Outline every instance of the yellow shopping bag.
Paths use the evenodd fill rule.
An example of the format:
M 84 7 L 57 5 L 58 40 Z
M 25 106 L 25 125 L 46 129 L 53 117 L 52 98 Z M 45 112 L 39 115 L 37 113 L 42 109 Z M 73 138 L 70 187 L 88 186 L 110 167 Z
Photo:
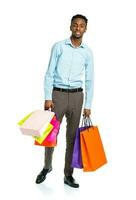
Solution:
M 53 125 L 51 124 L 50 123 L 44 132 L 43 132 L 42 136 L 34 136 L 35 140 L 39 143 L 41 144 L 52 130 L 53 129 Z

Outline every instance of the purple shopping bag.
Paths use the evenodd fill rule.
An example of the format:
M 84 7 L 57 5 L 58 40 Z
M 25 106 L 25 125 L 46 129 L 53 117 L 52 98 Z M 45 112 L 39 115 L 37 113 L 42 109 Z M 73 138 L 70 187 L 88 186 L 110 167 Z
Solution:
M 74 168 L 81 168 L 79 169 L 83 168 L 82 159 L 81 153 L 80 138 L 80 132 L 86 129 L 90 126 L 90 121 L 87 120 L 89 119 L 83 116 L 82 123 L 81 127 L 79 128 L 77 128 L 76 133 L 74 146 L 73 151 L 73 153 L 71 167 Z
M 81 154 L 80 139 L 80 131 L 82 131 L 86 129 L 86 127 L 79 127 L 81 128 L 77 128 L 76 133 L 74 146 L 73 153 L 72 162 L 71 167 L 76 168 L 81 168 L 79 169 L 83 168 L 82 159 Z

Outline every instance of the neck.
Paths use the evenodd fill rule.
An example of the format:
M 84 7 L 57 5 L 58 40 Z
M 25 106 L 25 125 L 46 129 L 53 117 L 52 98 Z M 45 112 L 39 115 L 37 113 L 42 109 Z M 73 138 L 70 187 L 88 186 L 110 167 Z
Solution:
M 70 38 L 73 45 L 73 46 L 77 47 L 81 45 L 82 41 L 82 38 L 76 38 L 72 36 Z

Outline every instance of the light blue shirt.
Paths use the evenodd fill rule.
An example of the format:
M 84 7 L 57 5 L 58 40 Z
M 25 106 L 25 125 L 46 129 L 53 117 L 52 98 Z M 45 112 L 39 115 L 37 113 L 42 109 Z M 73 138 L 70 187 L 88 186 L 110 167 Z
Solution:
M 89 109 L 91 109 L 93 92 L 93 87 L 94 83 L 93 82 L 94 76 L 93 57 L 92 52 L 89 48 L 88 46 L 83 43 L 78 47 L 74 47 L 72 44 L 71 39 L 67 39 L 62 41 L 58 42 L 53 45 L 49 62 L 47 72 L 46 71 L 44 82 L 44 86 L 45 100 L 52 100 L 52 95 L 53 87 L 72 89 L 82 87 L 83 89 L 83 81 L 85 84 L 85 99 L 84 108 Z

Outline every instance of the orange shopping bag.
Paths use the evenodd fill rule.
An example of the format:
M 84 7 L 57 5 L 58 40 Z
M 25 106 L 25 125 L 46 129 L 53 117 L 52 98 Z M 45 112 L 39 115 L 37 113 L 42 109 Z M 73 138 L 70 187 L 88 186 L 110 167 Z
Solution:
M 103 146 L 101 138 L 99 132 L 98 127 L 93 125 L 80 132 L 81 151 L 82 157 L 83 167 L 83 171 L 85 172 L 90 171 L 94 171 L 100 167 L 107 163 L 107 161 Z

